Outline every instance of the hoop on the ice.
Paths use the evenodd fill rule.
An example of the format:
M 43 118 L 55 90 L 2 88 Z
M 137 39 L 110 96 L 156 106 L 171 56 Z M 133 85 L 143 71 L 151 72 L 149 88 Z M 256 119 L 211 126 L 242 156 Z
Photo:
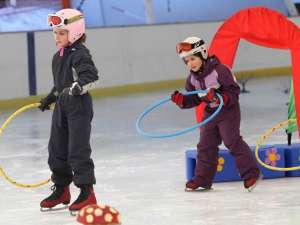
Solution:
M 178 136 L 184 134 L 193 130 L 206 124 L 216 116 L 220 111 L 223 105 L 223 100 L 221 95 L 217 93 L 216 94 L 220 101 L 220 103 L 218 107 L 214 113 L 207 118 L 201 122 L 195 125 L 176 132 L 166 134 L 154 133 L 150 133 L 146 132 L 141 129 L 141 123 L 145 116 L 161 105 L 171 100 L 171 98 L 169 97 L 163 99 L 146 108 L 146 110 L 145 111 L 141 113 L 136 122 L 136 130 L 141 134 L 148 137 L 155 138 L 166 138 Z M 204 94 L 208 92 L 204 90 L 196 90 L 198 91 L 187 92 L 182 95 L 191 95 L 200 93 Z
M 2 175 L 8 182 L 18 187 L 25 188 L 35 188 L 43 185 L 48 183 L 50 180 L 50 178 L 46 180 L 42 181 L 38 183 L 32 184 L 25 184 L 19 183 L 6 174 L 3 168 L 3 167 L 0 166 L 0 176 Z M 0 128 L 0 136 L 2 135 L 4 131 L 7 127 L 17 115 L 27 110 L 32 108 L 36 108 L 41 105 L 39 104 L 41 103 L 34 103 L 22 107 L 16 111 L 11 115 L 9 117 Z
M 261 165 L 266 168 L 271 170 L 280 171 L 291 171 L 300 169 L 300 166 L 290 167 L 286 168 L 278 167 L 271 166 L 265 163 L 259 158 L 259 153 L 258 155 L 259 148 L 263 143 L 272 133 L 281 128 L 284 127 L 290 123 L 296 122 L 298 120 L 296 119 L 290 119 L 280 123 L 269 129 L 262 135 L 261 136 L 257 142 L 256 146 L 255 153 L 256 158 Z

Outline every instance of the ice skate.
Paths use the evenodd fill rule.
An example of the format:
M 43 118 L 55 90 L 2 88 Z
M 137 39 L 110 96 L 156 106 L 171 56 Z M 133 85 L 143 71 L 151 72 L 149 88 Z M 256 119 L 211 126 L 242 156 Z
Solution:
M 69 205 L 71 197 L 70 195 L 69 186 L 65 186 L 57 185 L 56 184 L 52 186 L 51 189 L 53 191 L 51 195 L 45 199 L 41 201 L 40 205 L 41 209 L 39 209 L 43 212 L 51 211 L 55 211 L 62 210 L 68 208 L 68 203 Z M 60 206 L 61 203 L 64 206 Z
M 194 182 L 196 181 L 191 180 L 186 183 L 185 191 L 188 192 L 203 192 L 208 191 L 213 189 L 211 188 L 206 188 L 202 187 L 199 185 Z
M 244 180 L 244 188 L 246 188 L 249 192 L 253 191 L 253 190 L 257 185 L 263 177 L 261 173 L 260 173 L 258 177 L 250 178 L 246 180 Z
M 97 204 L 97 201 L 94 192 L 93 187 L 88 185 L 82 185 L 84 186 L 80 186 L 81 191 L 78 197 L 69 207 L 70 212 L 74 217 L 79 210 L 88 205 L 95 204 Z

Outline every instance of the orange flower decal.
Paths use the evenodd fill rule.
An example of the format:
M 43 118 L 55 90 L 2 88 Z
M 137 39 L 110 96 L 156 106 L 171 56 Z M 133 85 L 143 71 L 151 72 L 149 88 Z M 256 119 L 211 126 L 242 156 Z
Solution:
M 265 162 L 267 164 L 272 165 L 270 166 L 275 166 L 277 165 L 277 161 L 279 161 L 281 157 L 280 156 L 277 152 L 277 149 L 275 148 L 270 148 L 272 149 L 268 149 L 265 154 L 266 155 Z

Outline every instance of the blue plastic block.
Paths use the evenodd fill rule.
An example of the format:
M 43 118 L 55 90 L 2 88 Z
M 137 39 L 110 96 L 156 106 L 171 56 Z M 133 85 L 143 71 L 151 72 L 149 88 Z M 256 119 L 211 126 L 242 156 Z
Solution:
M 228 150 L 219 150 L 219 157 L 218 168 L 214 178 L 214 182 L 230 181 L 234 181 L 241 180 L 234 159 Z M 285 154 L 287 146 L 283 145 L 275 145 L 273 146 L 261 146 L 259 150 L 259 156 L 262 161 L 269 165 L 272 165 L 278 167 L 286 167 L 285 158 Z M 186 177 L 189 181 L 194 176 L 194 172 L 196 164 L 197 152 L 196 150 L 186 150 Z M 259 164 L 259 167 L 263 175 L 263 178 L 269 179 L 283 177 L 287 174 L 283 171 L 276 171 L 268 169 L 264 167 Z M 291 151 L 290 158 L 297 157 L 291 154 L 298 154 L 298 165 L 300 165 L 299 161 L 300 147 L 299 143 L 299 151 Z M 300 171 L 297 171 L 291 174 L 299 174 L 300 176 Z M 255 147 L 250 147 L 253 151 L 253 156 Z
M 285 167 L 285 150 L 284 146 L 277 145 L 273 145 L 271 146 L 261 146 L 259 150 L 259 156 L 262 161 L 268 165 L 278 167 Z M 268 169 L 259 164 L 259 167 L 263 175 L 263 179 L 267 179 L 283 177 L 287 174 L 283 171 L 277 171 Z M 252 147 L 253 151 L 256 147 Z
M 191 180 L 194 175 L 195 166 L 196 166 L 197 151 L 195 150 L 188 150 L 185 152 L 186 160 L 186 176 L 187 180 Z
M 286 167 L 291 167 L 300 166 L 300 143 L 296 143 L 289 146 L 288 145 L 284 146 L 285 151 L 285 155 Z M 291 177 L 295 177 L 300 176 L 300 170 L 296 170 L 294 171 L 290 171 L 286 172 L 286 176 Z
M 236 167 L 234 159 L 228 150 L 220 150 L 219 153 L 218 166 L 217 171 L 214 178 L 214 182 L 231 181 L 236 181 L 241 180 L 239 173 Z
M 233 158 L 227 150 L 220 150 L 219 153 L 219 157 L 218 168 L 214 178 L 214 182 L 231 181 L 241 180 L 238 172 L 235 166 L 235 163 Z M 187 150 L 186 153 L 186 176 L 187 180 L 191 180 L 194 175 L 195 165 L 196 165 L 197 151 L 195 150 Z

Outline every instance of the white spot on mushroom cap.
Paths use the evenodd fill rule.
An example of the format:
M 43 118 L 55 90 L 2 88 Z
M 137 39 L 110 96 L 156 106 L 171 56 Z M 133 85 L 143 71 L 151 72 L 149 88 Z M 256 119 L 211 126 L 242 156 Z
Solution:
M 94 219 L 93 215 L 87 215 L 86 217 L 86 221 L 87 223 L 91 223 L 95 220 Z

